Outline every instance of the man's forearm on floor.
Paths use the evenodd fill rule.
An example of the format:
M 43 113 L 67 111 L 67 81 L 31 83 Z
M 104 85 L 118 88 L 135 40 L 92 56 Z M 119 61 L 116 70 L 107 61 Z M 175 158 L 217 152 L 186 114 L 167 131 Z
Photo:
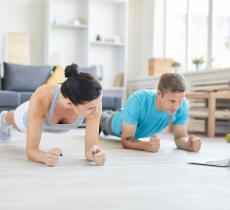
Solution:
M 141 150 L 145 150 L 145 144 L 146 142 L 141 141 L 137 139 L 133 136 L 129 136 L 122 139 L 122 146 L 126 149 L 132 149 Z

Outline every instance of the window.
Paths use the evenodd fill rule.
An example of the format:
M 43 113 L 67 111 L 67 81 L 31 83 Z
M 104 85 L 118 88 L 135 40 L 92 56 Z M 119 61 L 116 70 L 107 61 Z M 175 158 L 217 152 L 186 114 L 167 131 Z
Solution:
M 174 1 L 168 1 L 167 4 L 167 14 L 166 19 L 167 17 L 166 24 L 167 24 L 166 31 L 166 42 L 165 57 L 169 58 L 173 58 L 173 60 L 179 62 L 181 65 L 181 69 L 185 69 L 186 67 L 186 24 L 187 6 L 187 2 L 184 0 L 176 0 Z
M 194 58 L 198 58 L 203 57 L 205 60 L 207 57 L 207 53 L 208 33 L 208 0 L 190 0 L 189 3 L 189 18 L 188 25 L 189 23 L 188 30 L 188 60 L 188 66 L 187 66 L 189 70 L 194 69 L 195 69 L 193 63 L 192 65 L 192 61 Z
M 230 1 L 228 0 L 216 0 L 214 1 L 213 12 L 214 16 L 213 20 L 213 51 L 214 65 L 218 67 L 229 67 L 230 65 Z
M 165 0 L 165 22 L 164 20 L 165 28 L 164 32 L 165 39 L 162 45 L 166 49 L 163 49 L 164 53 L 164 57 L 171 58 L 181 63 L 182 66 L 181 71 L 194 71 L 195 67 L 192 61 L 195 58 L 203 57 L 206 63 L 207 63 L 215 68 L 230 67 L 230 0 Z M 158 34 L 160 29 L 156 30 Z M 214 63 L 211 64 L 213 59 Z M 205 68 L 206 64 L 202 67 Z

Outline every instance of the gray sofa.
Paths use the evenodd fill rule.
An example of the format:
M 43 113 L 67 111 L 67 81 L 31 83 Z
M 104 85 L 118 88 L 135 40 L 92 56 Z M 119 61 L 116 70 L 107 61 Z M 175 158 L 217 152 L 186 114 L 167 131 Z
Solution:
M 4 78 L 0 79 L 0 111 L 7 110 L 11 110 L 16 108 L 17 106 L 26 101 L 29 100 L 32 94 L 37 87 L 45 83 L 46 81 L 52 73 L 53 67 L 49 66 L 42 66 L 20 65 L 16 64 L 4 63 L 3 68 L 4 66 Z M 110 94 L 103 96 L 102 101 L 103 99 L 103 109 L 116 110 L 120 108 L 121 104 L 121 96 L 109 95 Z M 96 77 L 96 68 L 80 68 L 79 70 L 83 72 L 87 72 L 91 74 Z
M 0 111 L 4 110 L 8 110 L 15 109 L 17 106 L 26 101 L 29 100 L 34 90 L 39 86 L 43 84 L 48 79 L 52 72 L 52 67 L 48 66 L 33 66 L 13 64 L 8 63 L 4 63 L 3 66 L 4 73 L 4 77 L 1 81 L 0 96 Z

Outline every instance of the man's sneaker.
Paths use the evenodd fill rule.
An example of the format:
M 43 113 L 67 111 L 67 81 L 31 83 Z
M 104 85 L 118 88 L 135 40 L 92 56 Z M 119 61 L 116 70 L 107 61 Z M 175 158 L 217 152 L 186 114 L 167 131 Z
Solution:
M 6 111 L 4 111 L 0 113 L 0 140 L 9 140 L 11 137 L 11 125 L 7 125 L 4 121 L 4 119 L 7 113 L 9 112 Z

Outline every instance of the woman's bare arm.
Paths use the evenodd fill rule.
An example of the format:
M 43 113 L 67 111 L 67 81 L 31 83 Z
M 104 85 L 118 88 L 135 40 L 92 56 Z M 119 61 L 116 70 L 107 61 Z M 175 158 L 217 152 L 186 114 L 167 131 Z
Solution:
M 43 119 L 48 110 L 51 99 L 46 95 L 47 93 L 46 89 L 43 85 L 42 87 L 38 88 L 32 96 L 30 100 L 29 107 L 29 117 L 28 121 L 27 134 L 26 153 L 28 158 L 32 161 L 47 164 L 48 166 L 52 166 L 56 165 L 59 156 L 61 152 L 58 148 L 55 148 L 47 152 L 41 151 L 39 148 L 41 137 L 43 121 Z
M 99 110 L 95 116 L 86 120 L 86 125 L 85 144 L 85 153 L 86 159 L 87 159 L 96 163 L 96 165 L 103 165 L 105 161 L 106 158 L 104 153 L 100 150 L 98 146 L 99 140 L 99 126 L 101 114 L 102 106 L 101 102 L 100 101 Z

